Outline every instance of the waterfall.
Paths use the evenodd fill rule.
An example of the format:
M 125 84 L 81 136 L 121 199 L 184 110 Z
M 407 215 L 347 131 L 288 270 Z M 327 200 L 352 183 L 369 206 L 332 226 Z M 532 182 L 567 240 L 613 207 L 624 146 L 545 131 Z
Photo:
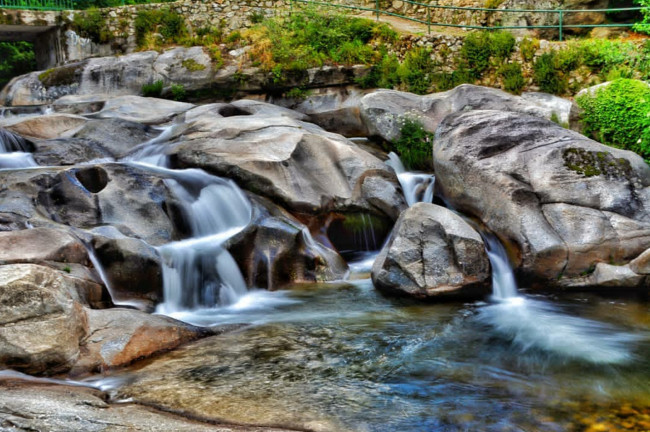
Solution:
M 170 125 L 163 129 L 159 136 L 141 145 L 125 159 L 165 175 L 166 184 L 178 201 L 186 223 L 191 233 L 191 238 L 167 244 L 158 248 L 162 260 L 164 301 L 158 307 L 157 312 L 167 314 L 232 305 L 247 293 L 247 286 L 235 260 L 223 246 L 226 241 L 246 227 L 252 218 L 252 207 L 246 196 L 234 182 L 211 175 L 199 169 L 174 170 L 167 167 L 169 161 L 165 153 L 168 140 L 176 133 L 178 125 Z
M 518 298 L 517 286 L 512 268 L 511 267 L 503 244 L 499 241 L 495 235 L 481 230 L 481 234 L 486 247 L 486 251 L 492 268 L 492 280 L 493 292 L 492 296 L 494 300 L 504 300 Z
M 435 180 L 435 176 L 431 174 L 410 172 L 407 171 L 398 155 L 390 151 L 387 163 L 396 173 L 404 194 L 408 207 L 418 202 L 432 203 L 433 196 Z
M 174 171 L 173 178 L 164 181 L 181 202 L 183 212 L 191 229 L 192 238 L 186 240 L 170 243 L 159 248 L 163 263 L 163 280 L 164 302 L 159 306 L 158 311 L 167 314 L 180 311 L 231 305 L 247 293 L 246 283 L 234 259 L 223 246 L 226 241 L 247 226 L 252 216 L 251 204 L 241 190 L 231 181 L 212 176 L 200 170 L 192 170 Z
M 12 169 L 38 166 L 29 152 L 29 144 L 23 138 L 4 129 L 0 129 L 0 169 Z
M 493 290 L 492 299 L 495 303 L 480 308 L 476 318 L 480 322 L 489 326 L 501 337 L 510 341 L 523 352 L 533 350 L 565 358 L 571 358 L 593 363 L 616 364 L 628 362 L 634 358 L 631 348 L 632 344 L 639 340 L 637 336 L 626 333 L 613 326 L 589 319 L 569 315 L 556 305 L 546 301 L 527 297 L 519 294 L 513 271 L 511 267 L 504 247 L 495 235 L 481 230 L 492 269 L 492 280 Z

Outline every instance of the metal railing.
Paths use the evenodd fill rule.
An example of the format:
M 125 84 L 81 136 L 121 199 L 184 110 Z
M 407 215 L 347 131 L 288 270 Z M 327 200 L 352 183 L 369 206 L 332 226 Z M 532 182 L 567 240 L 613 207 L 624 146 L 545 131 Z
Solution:
M 426 8 L 426 19 L 419 18 L 389 11 L 380 7 L 380 0 L 375 0 L 373 7 L 333 3 L 322 0 L 290 0 L 292 8 L 294 3 L 372 12 L 378 20 L 381 15 L 392 16 L 427 25 L 428 33 L 431 34 L 431 27 L 449 27 L 476 30 L 500 30 L 523 29 L 557 29 L 559 34 L 559 40 L 563 41 L 564 29 L 571 28 L 625 27 L 633 27 L 635 23 L 589 24 L 565 24 L 566 14 L 585 13 L 603 13 L 637 11 L 648 9 L 643 7 L 636 7 L 601 9 L 510 9 L 488 8 L 434 5 L 410 0 L 401 0 L 405 4 Z M 522 14 L 541 13 L 558 15 L 558 24 L 544 25 L 486 25 L 456 24 L 441 22 L 432 22 L 431 17 L 431 10 L 444 10 L 477 12 Z
M 60 10 L 70 10 L 75 9 L 76 1 L 74 0 L 0 0 L 0 9 L 4 8 L 7 9 L 18 9 L 41 10 L 59 11 Z

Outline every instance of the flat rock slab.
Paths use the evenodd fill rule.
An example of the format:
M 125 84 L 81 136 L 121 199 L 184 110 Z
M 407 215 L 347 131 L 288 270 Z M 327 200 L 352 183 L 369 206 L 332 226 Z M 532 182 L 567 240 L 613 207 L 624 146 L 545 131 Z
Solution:
M 41 139 L 52 139 L 61 137 L 70 136 L 82 127 L 88 121 L 85 117 L 67 114 L 53 114 L 35 117 L 19 118 L 0 121 L 0 126 L 20 135 L 27 137 Z
M 89 335 L 81 343 L 81 356 L 71 373 L 96 372 L 127 365 L 137 360 L 149 357 L 158 353 L 173 349 L 184 343 L 203 337 L 209 336 L 219 333 L 218 328 L 213 329 L 196 327 L 168 317 L 159 315 L 152 315 L 137 310 L 117 308 L 98 310 L 87 309 Z
M 158 124 L 167 122 L 177 115 L 196 107 L 192 104 L 186 103 L 154 98 L 127 95 L 113 98 L 106 101 L 103 109 L 96 113 L 89 115 L 94 118 L 109 119 L 119 119 L 131 122 L 136 122 L 144 124 Z
M 110 404 L 105 401 L 105 394 L 97 390 L 79 387 L 52 385 L 41 385 L 13 379 L 0 379 L 0 431 L 41 431 L 58 432 L 81 431 L 92 432 L 113 431 L 176 431 L 209 432 L 282 432 L 282 429 L 248 426 L 234 426 L 207 424 L 137 404 Z

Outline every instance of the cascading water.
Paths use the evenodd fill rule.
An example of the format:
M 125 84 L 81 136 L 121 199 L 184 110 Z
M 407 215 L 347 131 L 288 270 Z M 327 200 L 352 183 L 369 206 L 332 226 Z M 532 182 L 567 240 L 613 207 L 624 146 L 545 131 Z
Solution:
M 492 299 L 495 303 L 479 309 L 477 320 L 492 327 L 499 335 L 509 340 L 523 351 L 536 350 L 565 358 L 578 359 L 595 363 L 617 364 L 630 361 L 633 357 L 631 350 L 632 343 L 639 340 L 638 336 L 623 332 L 613 326 L 596 321 L 568 315 L 555 305 L 545 301 L 532 299 L 519 294 L 513 271 L 504 247 L 494 234 L 481 232 L 492 269 L 492 280 L 493 290 Z
M 182 203 L 184 213 L 190 226 L 193 238 L 168 244 L 159 248 L 163 261 L 164 302 L 159 306 L 159 312 L 168 314 L 185 310 L 229 305 L 234 303 L 247 292 L 246 284 L 236 263 L 228 251 L 222 247 L 223 243 L 243 229 L 251 221 L 251 205 L 245 195 L 233 182 L 212 176 L 200 170 L 184 170 L 173 173 L 175 178 L 165 181 L 175 195 Z
M 396 173 L 403 190 L 404 196 L 408 205 L 411 206 L 418 202 L 432 203 L 433 199 L 435 176 L 431 174 L 410 172 L 407 171 L 398 155 L 393 152 L 389 152 L 389 160 L 385 163 L 393 168 Z
M 407 171 L 398 155 L 391 151 L 386 164 L 393 168 L 396 173 L 403 191 L 404 197 L 409 207 L 418 202 L 432 203 L 433 199 L 435 176 L 431 174 L 410 172 Z M 379 246 L 374 238 L 374 229 L 370 230 L 372 238 L 368 238 L 368 233 L 364 230 L 362 240 L 366 246 L 366 252 L 358 254 L 358 258 L 349 263 L 351 273 L 369 273 L 379 252 L 375 249 Z M 369 217 L 367 223 L 372 227 L 372 221 Z M 372 248 L 368 246 L 372 244 Z
M 23 138 L 6 130 L 0 128 L 0 169 L 11 169 L 38 166 L 29 152 L 29 145 Z
M 249 292 L 238 265 L 222 244 L 249 225 L 252 215 L 252 207 L 247 197 L 234 182 L 211 175 L 199 169 L 176 170 L 167 168 L 168 160 L 166 155 L 167 141 L 177 133 L 177 125 L 169 125 L 158 137 L 141 145 L 125 160 L 164 174 L 167 178 L 165 182 L 179 202 L 192 236 L 188 239 L 167 244 L 158 248 L 163 262 L 163 287 L 164 301 L 158 306 L 157 311 L 199 325 L 209 325 L 229 319 L 229 313 L 277 304 L 279 300 L 267 298 L 269 293 L 257 291 Z

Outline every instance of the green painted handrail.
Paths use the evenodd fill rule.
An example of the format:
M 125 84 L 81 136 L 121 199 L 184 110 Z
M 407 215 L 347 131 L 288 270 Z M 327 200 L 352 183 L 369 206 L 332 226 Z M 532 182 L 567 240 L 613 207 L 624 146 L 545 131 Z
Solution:
M 18 9 L 41 10 L 49 10 L 53 11 L 66 10 L 71 10 L 75 9 L 76 1 L 74 0 L 0 0 L 0 9 L 4 8 L 7 9 Z
M 333 3 L 323 0 L 290 0 L 293 9 L 293 3 L 299 3 L 372 12 L 379 19 L 380 15 L 392 16 L 427 25 L 428 30 L 431 34 L 431 26 L 461 28 L 474 30 L 479 29 L 488 30 L 533 29 L 557 29 L 559 33 L 559 41 L 563 40 L 564 29 L 570 28 L 627 27 L 633 27 L 634 23 L 598 24 L 564 24 L 566 14 L 577 13 L 595 12 L 606 13 L 628 11 L 640 11 L 648 8 L 642 7 L 635 7 L 600 9 L 515 9 L 481 8 L 461 6 L 449 6 L 433 5 L 411 0 L 401 0 L 407 4 L 423 7 L 427 9 L 425 20 L 381 9 L 379 0 L 375 0 L 375 8 L 354 5 Z M 537 13 L 558 14 L 558 25 L 537 25 L 485 26 L 462 24 L 451 24 L 431 21 L 431 9 L 479 12 L 502 13 Z

